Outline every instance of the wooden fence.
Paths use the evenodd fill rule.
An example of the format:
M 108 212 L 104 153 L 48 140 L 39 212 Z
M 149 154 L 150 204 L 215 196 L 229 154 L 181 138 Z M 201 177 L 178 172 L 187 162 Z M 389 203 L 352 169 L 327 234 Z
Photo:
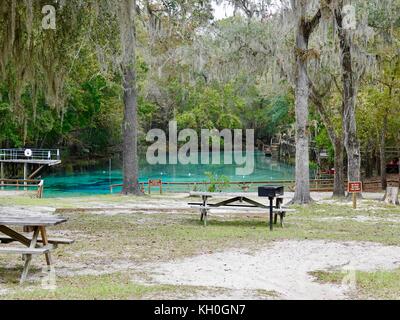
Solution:
M 243 191 L 256 192 L 258 187 L 264 185 L 283 185 L 287 191 L 295 191 L 295 180 L 275 180 L 273 181 L 239 181 L 226 183 L 220 182 L 162 182 L 162 188 L 164 192 L 178 192 L 201 191 L 206 191 L 210 185 L 215 185 L 220 187 L 225 184 L 225 188 L 237 191 Z M 310 180 L 310 190 L 313 192 L 332 192 L 334 187 L 334 178 L 324 178 L 322 179 L 314 179 Z M 382 186 L 379 179 L 363 180 L 363 191 L 368 192 L 377 192 L 382 191 Z M 399 185 L 399 176 L 388 177 L 388 184 Z M 123 184 L 115 184 L 110 186 L 110 192 L 113 193 L 116 188 L 121 188 Z M 148 189 L 149 183 L 147 182 L 141 182 L 140 184 L 142 191 Z M 347 190 L 347 181 L 346 179 L 344 188 Z
M 267 185 L 283 185 L 289 191 L 295 191 L 295 181 L 291 180 L 275 180 L 273 181 L 239 181 L 224 183 L 226 182 L 162 182 L 162 188 L 164 192 L 180 192 L 199 191 L 206 190 L 211 185 L 215 185 L 221 188 L 222 187 L 229 189 L 237 189 L 237 191 L 257 191 L 258 186 Z M 328 192 L 333 191 L 333 179 L 314 179 L 310 181 L 310 185 L 311 191 L 322 192 Z M 113 193 L 116 188 L 121 188 L 124 184 L 114 184 L 110 186 L 110 193 Z M 141 189 L 144 190 L 149 186 L 149 182 L 140 182 Z
M 35 189 L 37 190 L 36 195 L 38 198 L 43 198 L 44 188 L 44 180 L 34 180 L 12 179 L 0 179 L 0 190 L 5 190 L 5 188 L 10 188 L 14 189 L 18 191 L 22 189 L 23 190 L 25 191 L 29 189 Z

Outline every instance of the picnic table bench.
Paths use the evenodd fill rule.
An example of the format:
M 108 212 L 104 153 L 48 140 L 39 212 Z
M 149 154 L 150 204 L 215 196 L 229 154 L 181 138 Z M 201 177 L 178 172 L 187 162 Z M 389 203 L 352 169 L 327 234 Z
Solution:
M 190 196 L 197 196 L 202 198 L 202 203 L 187 203 L 192 208 L 199 208 L 200 212 L 200 219 L 206 227 L 208 214 L 211 209 L 223 209 L 236 210 L 251 209 L 258 212 L 267 212 L 271 207 L 256 200 L 249 199 L 250 195 L 247 193 L 233 193 L 211 192 L 190 192 Z M 283 197 L 277 197 L 275 203 L 273 210 L 273 215 L 270 215 L 270 219 L 269 224 L 272 231 L 273 227 L 273 224 L 277 225 L 277 219 L 279 215 L 281 228 L 284 226 L 283 221 L 286 213 L 291 211 L 294 212 L 295 210 L 282 207 L 283 201 Z M 215 203 L 209 203 L 210 198 L 224 198 L 226 199 Z
M 67 221 L 65 218 L 57 217 L 23 216 L 18 216 L 0 215 L 0 242 L 7 245 L 0 247 L 0 254 L 22 254 L 24 261 L 24 266 L 20 281 L 21 285 L 26 280 L 32 260 L 32 255 L 45 255 L 47 266 L 51 267 L 53 264 L 51 253 L 59 244 L 71 244 L 75 241 L 69 239 L 55 238 L 49 238 L 47 232 L 46 228 L 64 223 Z M 20 232 L 13 229 L 10 227 L 20 227 L 27 228 L 33 232 L 32 235 Z M 26 247 L 10 247 L 9 243 L 18 242 Z

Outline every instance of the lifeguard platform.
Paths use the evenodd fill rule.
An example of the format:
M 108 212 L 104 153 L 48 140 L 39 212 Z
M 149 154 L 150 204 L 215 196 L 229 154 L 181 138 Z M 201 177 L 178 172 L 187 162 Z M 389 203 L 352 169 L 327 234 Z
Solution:
M 33 179 L 43 168 L 47 166 L 51 167 L 52 166 L 59 165 L 61 162 L 60 152 L 59 149 L 39 149 L 22 148 L 18 149 L 0 149 L 0 179 L 4 179 L 4 169 L 6 164 L 19 164 L 23 165 L 24 170 L 24 180 Z M 34 171 L 31 173 L 28 172 L 28 164 L 36 165 Z

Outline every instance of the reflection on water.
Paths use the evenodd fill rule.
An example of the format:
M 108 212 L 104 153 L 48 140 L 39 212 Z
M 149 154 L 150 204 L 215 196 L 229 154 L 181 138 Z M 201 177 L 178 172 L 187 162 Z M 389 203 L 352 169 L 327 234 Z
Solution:
M 266 157 L 260 152 L 255 152 L 255 168 L 253 174 L 246 176 L 238 176 L 235 174 L 236 164 L 228 165 L 223 164 L 219 165 L 183 165 L 179 164 L 175 165 L 150 165 L 143 159 L 140 160 L 140 181 L 146 181 L 150 179 L 161 179 L 166 182 L 197 182 L 208 181 L 205 172 L 213 172 L 214 174 L 227 176 L 230 181 L 259 181 L 282 180 L 290 180 L 294 179 L 294 166 L 276 162 Z M 120 168 L 115 168 L 116 164 L 112 164 L 110 172 L 109 163 L 104 163 L 95 167 L 77 172 L 56 171 L 52 173 L 46 173 L 43 177 L 45 181 L 45 196 L 74 196 L 96 194 L 108 194 L 110 184 L 118 184 L 122 183 L 122 173 Z

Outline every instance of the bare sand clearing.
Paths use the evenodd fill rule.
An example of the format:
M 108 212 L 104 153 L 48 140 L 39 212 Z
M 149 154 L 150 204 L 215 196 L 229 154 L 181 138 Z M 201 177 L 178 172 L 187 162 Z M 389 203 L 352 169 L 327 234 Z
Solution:
M 53 216 L 55 212 L 55 208 L 42 206 L 29 207 L 17 206 L 0 206 L 0 215 L 5 216 L 31 216 L 35 217 L 36 216 Z
M 7 190 L 1 190 L 1 194 L 0 192 L 1 197 L 5 198 L 6 197 L 19 197 L 32 198 L 36 197 L 37 192 L 35 191 L 27 191 L 21 190 L 17 191 Z M 23 186 L 20 187 L 23 188 Z
M 321 241 L 286 241 L 276 242 L 267 247 L 255 252 L 238 249 L 217 253 L 198 256 L 168 263 L 160 263 L 149 265 L 145 268 L 150 274 L 154 282 L 166 284 L 199 286 L 206 287 L 216 287 L 229 289 L 233 292 L 264 290 L 269 291 L 275 291 L 280 299 L 346 299 L 351 292 L 351 286 L 345 284 L 341 285 L 324 284 L 316 282 L 313 276 L 309 275 L 310 271 L 331 270 L 343 270 L 343 276 L 352 277 L 347 269 L 363 271 L 381 270 L 385 269 L 390 270 L 400 267 L 400 247 L 388 246 L 371 243 Z M 228 298 L 237 299 L 236 295 L 234 294 Z M 215 298 L 211 296 L 207 298 Z

